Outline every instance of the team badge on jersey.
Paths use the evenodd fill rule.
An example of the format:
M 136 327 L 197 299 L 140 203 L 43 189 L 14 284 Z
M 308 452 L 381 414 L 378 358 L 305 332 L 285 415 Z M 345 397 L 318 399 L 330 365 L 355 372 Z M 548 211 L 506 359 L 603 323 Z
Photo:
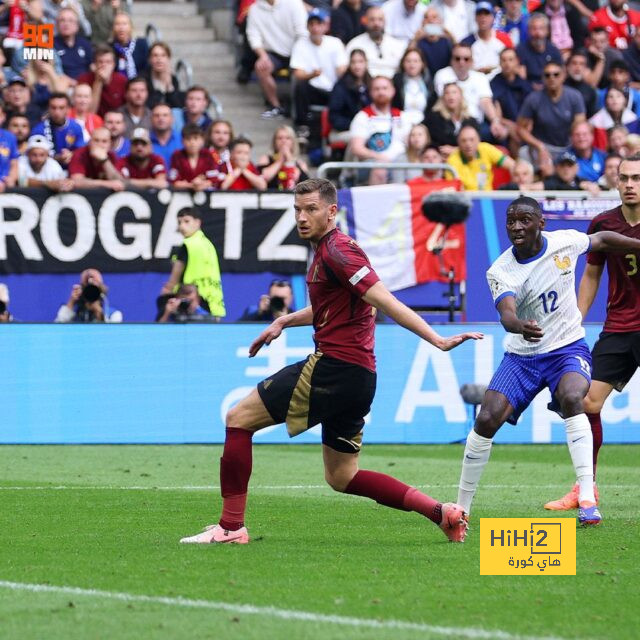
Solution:
M 562 259 L 556 254 L 554 257 L 554 262 L 557 268 L 564 272 L 560 275 L 566 275 L 571 273 L 570 268 L 571 264 L 571 260 L 568 256 L 564 256 Z

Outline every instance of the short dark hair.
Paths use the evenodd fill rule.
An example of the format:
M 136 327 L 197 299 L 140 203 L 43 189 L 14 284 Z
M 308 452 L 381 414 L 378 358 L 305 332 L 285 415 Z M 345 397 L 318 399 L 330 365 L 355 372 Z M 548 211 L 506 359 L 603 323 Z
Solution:
M 228 147 L 230 151 L 234 149 L 237 146 L 242 144 L 247 145 L 252 148 L 253 144 L 249 138 L 242 136 L 233 139 Z
M 197 219 L 202 220 L 202 213 L 198 208 L 194 207 L 184 207 L 178 211 L 177 218 L 190 216 Z
M 124 90 L 128 91 L 130 87 L 134 84 L 141 83 L 145 85 L 146 88 L 147 84 L 147 83 L 146 79 L 140 76 L 137 76 L 127 80 L 126 85 L 126 89 Z
M 204 134 L 202 130 L 195 124 L 190 123 L 184 126 L 181 131 L 181 138 L 187 138 L 191 137 L 200 136 L 204 138 Z
M 157 40 L 149 48 L 149 58 L 154 48 L 161 48 L 166 54 L 171 59 L 172 54 L 170 46 L 166 42 Z
M 52 93 L 51 93 L 48 100 L 48 104 L 50 104 L 52 100 L 57 99 L 64 99 L 67 103 L 68 107 L 70 105 L 70 101 L 69 97 L 66 93 L 60 92 L 54 92 Z
M 640 153 L 635 153 L 630 156 L 622 158 L 620 165 L 621 166 L 623 162 L 640 162 Z
M 208 92 L 206 88 L 201 85 L 194 85 L 190 87 L 187 90 L 185 94 L 185 98 L 191 93 L 198 91 L 203 93 L 207 101 L 208 105 L 210 101 L 210 97 Z
M 513 47 L 506 47 L 500 52 L 499 57 L 506 52 L 513 52 L 518 60 L 520 59 L 516 49 Z
M 163 101 L 159 102 L 158 102 L 151 107 L 151 112 L 153 112 L 156 108 L 161 107 L 165 107 L 170 109 L 171 111 L 171 106 L 165 102 L 161 102 Z
M 23 118 L 28 120 L 28 117 L 24 114 L 19 113 L 15 112 L 8 116 L 6 123 L 7 127 L 13 119 Z M 1 100 L 0 102 L 0 110 L 4 110 L 4 106 Z
M 509 214 L 510 211 L 514 211 L 520 207 L 524 207 L 531 208 L 536 215 L 542 218 L 542 211 L 540 206 L 538 202 L 533 198 L 526 196 L 520 196 L 514 200 L 508 205 L 506 213 Z
M 111 46 L 107 44 L 100 44 L 95 48 L 93 58 L 95 62 L 98 57 L 109 54 L 109 55 L 113 56 L 115 62 L 115 53 Z
M 337 190 L 333 183 L 325 179 L 316 178 L 312 179 L 308 179 L 297 184 L 294 190 L 294 196 L 299 195 L 303 195 L 318 192 L 321 199 L 328 204 L 337 204 Z
M 614 70 L 620 70 L 625 72 L 630 73 L 630 68 L 626 61 L 622 59 L 617 60 L 613 60 L 609 66 L 608 72 L 609 74 Z

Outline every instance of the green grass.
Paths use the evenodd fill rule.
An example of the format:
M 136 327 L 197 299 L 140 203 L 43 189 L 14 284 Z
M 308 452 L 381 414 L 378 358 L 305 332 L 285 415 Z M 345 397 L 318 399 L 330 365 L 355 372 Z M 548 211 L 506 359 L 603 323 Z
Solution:
M 149 596 L 178 597 L 383 621 L 396 620 L 434 626 L 466 628 L 510 635 L 621 639 L 638 638 L 637 613 L 640 609 L 639 480 L 637 447 L 606 446 L 602 453 L 599 477 L 604 522 L 601 527 L 577 530 L 577 576 L 480 576 L 477 523 L 464 545 L 449 544 L 438 529 L 420 516 L 386 509 L 364 499 L 336 494 L 324 486 L 320 450 L 314 446 L 256 446 L 247 523 L 253 540 L 249 546 L 180 546 L 177 539 L 196 532 L 219 515 L 219 491 L 192 487 L 218 485 L 219 446 L 50 447 L 0 446 L 0 581 L 74 587 Z M 36 593 L 0 587 L 0 638 L 95 639 L 162 638 L 323 639 L 401 639 L 446 637 L 425 628 L 349 626 L 335 622 L 281 619 L 272 614 L 180 606 L 160 602 L 118 601 L 101 596 L 54 592 Z M 473 518 L 548 516 L 541 503 L 560 495 L 573 483 L 571 466 L 565 446 L 495 446 L 475 500 Z M 361 467 L 389 472 L 445 501 L 455 499 L 462 449 L 459 445 L 443 446 L 367 446 L 361 457 Z M 453 630 L 447 637 L 463 637 Z

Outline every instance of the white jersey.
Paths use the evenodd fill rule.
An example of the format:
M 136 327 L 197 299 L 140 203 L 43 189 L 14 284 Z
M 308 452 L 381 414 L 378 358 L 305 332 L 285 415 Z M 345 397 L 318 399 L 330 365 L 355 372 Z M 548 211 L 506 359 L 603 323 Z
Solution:
M 516 302 L 516 315 L 521 320 L 535 320 L 544 332 L 542 340 L 538 343 L 526 342 L 521 334 L 510 334 L 506 348 L 508 352 L 523 355 L 532 355 L 550 352 L 583 338 L 585 334 L 575 292 L 575 270 L 578 257 L 589 250 L 590 242 L 588 235 L 574 230 L 563 230 L 551 232 L 542 232 L 544 243 L 539 254 L 521 262 L 517 259 L 512 247 L 503 253 L 492 265 L 487 272 L 487 278 L 495 305 L 504 297 L 512 295 Z

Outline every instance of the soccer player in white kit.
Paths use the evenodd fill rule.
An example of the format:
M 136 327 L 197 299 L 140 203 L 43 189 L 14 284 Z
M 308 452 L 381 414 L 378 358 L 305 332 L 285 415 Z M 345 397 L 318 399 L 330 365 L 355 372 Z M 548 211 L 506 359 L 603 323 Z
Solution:
M 575 292 L 575 270 L 578 256 L 591 250 L 603 252 L 634 251 L 640 249 L 640 241 L 614 232 L 604 231 L 589 235 L 573 230 L 543 232 L 545 221 L 537 200 L 520 196 L 507 207 L 506 230 L 512 246 L 497 259 L 487 272 L 487 280 L 503 326 L 511 335 L 504 357 L 489 385 L 473 428 L 466 441 L 457 501 L 468 514 L 481 475 L 489 458 L 493 438 L 505 421 L 514 422 L 543 388 L 548 387 L 558 400 L 564 416 L 568 446 L 579 485 L 579 523 L 584 524 L 600 524 L 601 515 L 596 505 L 593 486 L 592 433 L 583 405 L 591 380 L 591 355 L 587 344 Z

